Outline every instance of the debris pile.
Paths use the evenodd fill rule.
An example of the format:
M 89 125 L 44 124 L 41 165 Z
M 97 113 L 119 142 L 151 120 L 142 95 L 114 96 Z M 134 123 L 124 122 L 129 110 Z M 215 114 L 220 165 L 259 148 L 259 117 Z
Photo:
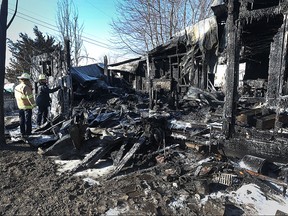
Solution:
M 93 199 L 97 207 L 91 214 L 116 215 L 120 214 L 145 215 L 204 215 L 208 214 L 219 215 L 287 215 L 288 209 L 287 185 L 288 181 L 288 155 L 287 78 L 287 56 L 288 2 L 276 0 L 250 1 L 216 0 L 212 6 L 214 15 L 174 35 L 171 40 L 151 50 L 144 56 L 118 63 L 108 65 L 107 58 L 103 63 L 78 67 L 54 68 L 52 79 L 61 76 L 62 90 L 58 101 L 53 97 L 53 102 L 61 107 L 60 114 L 33 131 L 33 135 L 25 139 L 44 158 L 53 158 L 59 167 L 59 172 L 71 177 L 84 176 L 85 188 L 95 187 L 102 198 Z M 7 134 L 13 142 L 23 142 L 16 128 L 20 125 L 16 119 L 7 116 L 6 123 Z
M 54 159 L 62 173 L 72 176 L 85 176 L 84 180 L 91 187 L 98 187 L 103 199 L 98 200 L 96 213 L 108 215 L 124 213 L 131 214 L 168 215 L 181 213 L 186 215 L 213 214 L 225 215 L 254 214 L 265 213 L 256 203 L 245 206 L 245 202 L 250 199 L 257 199 L 254 193 L 258 193 L 264 196 L 269 196 L 268 201 L 275 202 L 282 200 L 275 211 L 285 212 L 288 202 L 288 198 L 286 194 L 287 182 L 287 166 L 271 163 L 254 156 L 248 155 L 241 159 L 224 157 L 221 146 L 221 120 L 222 102 L 215 97 L 193 87 L 179 105 L 184 108 L 180 110 L 170 110 L 166 107 L 156 110 L 149 110 L 149 101 L 147 95 L 138 93 L 119 95 L 110 93 L 92 101 L 83 100 L 74 107 L 71 119 L 66 120 L 62 116 L 58 116 L 35 130 L 33 135 L 26 139 L 31 146 L 38 149 L 38 153 L 44 157 L 49 157 Z M 10 130 L 11 137 L 17 138 L 16 134 Z M 197 97 L 192 96 L 194 92 L 198 93 Z M 189 100 L 190 106 L 186 106 Z

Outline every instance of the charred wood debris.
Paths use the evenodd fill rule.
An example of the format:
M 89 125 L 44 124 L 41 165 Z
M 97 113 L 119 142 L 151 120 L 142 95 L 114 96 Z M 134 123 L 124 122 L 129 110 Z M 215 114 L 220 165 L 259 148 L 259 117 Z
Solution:
M 66 120 L 60 115 L 34 131 L 33 135 L 26 140 L 31 146 L 37 148 L 40 155 L 66 160 L 76 159 L 81 160 L 75 167 L 67 172 L 72 175 L 77 172 L 96 167 L 103 159 L 113 161 L 113 169 L 107 176 L 102 176 L 103 180 L 116 181 L 121 178 L 130 178 L 131 174 L 142 175 L 152 172 L 161 176 L 162 180 L 169 182 L 176 182 L 178 186 L 189 192 L 198 193 L 203 196 L 216 190 L 221 190 L 229 188 L 233 190 L 245 182 L 255 182 L 268 190 L 274 190 L 279 194 L 285 194 L 287 186 L 287 165 L 274 163 L 262 158 L 246 154 L 241 160 L 235 157 L 226 157 L 222 147 L 225 141 L 221 131 L 223 104 L 223 100 L 217 98 L 218 94 L 209 93 L 197 88 L 191 88 L 185 97 L 180 101 L 178 110 L 173 110 L 166 104 L 155 110 L 149 110 L 149 95 L 132 90 L 126 92 L 117 88 L 118 91 L 102 92 L 100 97 L 88 101 L 83 99 L 74 105 L 71 119 Z M 279 185 L 283 190 L 273 187 L 269 188 L 269 182 Z M 194 95 L 201 93 L 201 99 Z
M 25 140 L 32 146 L 38 149 L 39 154 L 64 160 L 76 159 L 81 161 L 67 172 L 71 175 L 81 171 L 96 167 L 105 159 L 113 162 L 113 170 L 99 179 L 112 184 L 123 178 L 130 179 L 132 175 L 155 179 L 176 184 L 179 192 L 198 194 L 202 197 L 217 190 L 235 190 L 245 183 L 254 183 L 260 185 L 263 190 L 285 195 L 288 182 L 288 174 L 287 155 L 288 151 L 287 138 L 288 119 L 286 114 L 287 98 L 281 95 L 288 88 L 279 80 L 287 76 L 287 59 L 283 65 L 278 62 L 286 55 L 286 50 L 276 49 L 281 45 L 287 25 L 287 3 L 276 1 L 266 2 L 268 7 L 258 1 L 240 1 L 240 5 L 230 1 L 212 7 L 214 12 L 219 26 L 218 33 L 227 36 L 227 49 L 222 49 L 219 41 L 218 55 L 224 58 L 227 65 L 227 70 L 225 99 L 222 91 L 213 87 L 213 78 L 207 80 L 210 63 L 215 65 L 219 60 L 208 63 L 209 52 L 201 53 L 201 48 L 194 46 L 189 50 L 186 46 L 183 54 L 175 55 L 171 45 L 163 46 L 149 53 L 152 58 L 148 60 L 147 65 L 151 63 L 155 70 L 154 79 L 148 78 L 149 91 L 136 90 L 126 86 L 109 87 L 104 90 L 94 89 L 89 97 L 75 99 L 71 110 L 72 114 L 68 120 L 60 114 L 34 131 L 33 135 Z M 179 73 L 179 55 L 182 60 L 180 65 L 186 70 L 175 79 L 172 60 L 177 56 L 177 73 Z M 242 87 L 239 87 L 239 64 L 246 60 L 246 69 Z M 171 65 L 164 66 L 170 70 L 162 76 L 156 77 L 157 67 L 167 63 Z M 261 57 L 264 63 L 258 69 L 255 65 Z M 261 30 L 267 25 L 272 30 L 267 33 Z M 197 62 L 188 69 L 190 60 Z M 14 124 L 6 124 L 6 129 L 12 128 Z M 263 41 L 261 46 L 258 41 L 259 37 Z M 142 84 L 141 77 L 135 80 Z M 224 20 L 227 26 L 220 25 Z M 186 84 L 192 82 L 196 87 Z M 218 213 L 223 215 L 221 208 Z M 254 72 L 258 70 L 267 72 Z M 120 84 L 126 84 L 125 80 Z M 279 88 L 282 84 L 284 89 Z

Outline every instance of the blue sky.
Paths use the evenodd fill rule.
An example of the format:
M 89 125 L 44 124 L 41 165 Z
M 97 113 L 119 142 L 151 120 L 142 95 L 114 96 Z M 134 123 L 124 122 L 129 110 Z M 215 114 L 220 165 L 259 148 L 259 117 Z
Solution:
M 100 60 L 105 55 L 112 57 L 113 51 L 106 48 L 109 41 L 111 30 L 110 24 L 114 15 L 116 16 L 115 4 L 117 0 L 73 0 L 78 10 L 80 22 L 84 24 L 83 36 L 85 37 L 84 45 L 90 57 Z M 7 37 L 15 41 L 19 38 L 19 33 L 26 33 L 34 39 L 33 28 L 36 24 L 40 31 L 54 36 L 58 38 L 59 32 L 58 34 L 56 25 L 57 9 L 57 0 L 19 0 L 18 13 L 10 27 L 7 31 Z M 9 21 L 15 8 L 16 0 L 9 0 L 8 11 L 8 21 Z M 11 57 L 7 46 L 7 59 Z M 90 43 L 86 42 L 90 40 Z

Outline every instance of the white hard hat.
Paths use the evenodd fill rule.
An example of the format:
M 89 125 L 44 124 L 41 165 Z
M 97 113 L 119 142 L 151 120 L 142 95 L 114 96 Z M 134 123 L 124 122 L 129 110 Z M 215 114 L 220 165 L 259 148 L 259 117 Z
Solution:
M 38 79 L 39 81 L 42 80 L 46 80 L 46 78 L 45 74 L 40 74 Z
M 29 74 L 27 73 L 23 73 L 22 75 L 17 77 L 19 79 L 28 79 L 29 80 L 31 78 Z

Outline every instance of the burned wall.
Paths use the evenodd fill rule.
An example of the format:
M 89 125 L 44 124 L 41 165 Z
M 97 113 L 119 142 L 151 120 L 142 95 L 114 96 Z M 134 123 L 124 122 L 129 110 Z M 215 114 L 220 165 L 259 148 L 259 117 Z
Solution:
M 268 79 L 269 61 L 270 49 L 273 39 L 279 30 L 283 22 L 283 15 L 276 15 L 278 16 L 266 17 L 260 17 L 257 19 L 251 19 L 250 21 L 242 20 L 244 22 L 243 26 L 242 35 L 241 34 L 243 47 L 242 61 L 246 61 L 246 72 L 244 78 L 245 80 L 254 79 Z
M 254 0 L 252 1 L 247 1 L 247 10 L 253 10 L 266 8 L 270 8 L 270 7 L 279 5 L 280 0 Z
M 283 89 L 284 75 L 287 74 L 287 67 L 286 69 L 287 60 L 286 55 L 287 57 L 287 26 L 288 28 L 287 19 L 287 12 L 284 17 L 284 21 L 283 24 L 273 39 L 273 44 L 272 42 L 271 49 L 269 59 L 270 59 L 269 66 L 269 71 L 268 84 L 267 95 L 266 99 L 268 103 L 268 105 L 272 107 L 276 107 L 277 106 L 276 101 L 275 99 L 279 98 L 280 95 L 282 95 Z

